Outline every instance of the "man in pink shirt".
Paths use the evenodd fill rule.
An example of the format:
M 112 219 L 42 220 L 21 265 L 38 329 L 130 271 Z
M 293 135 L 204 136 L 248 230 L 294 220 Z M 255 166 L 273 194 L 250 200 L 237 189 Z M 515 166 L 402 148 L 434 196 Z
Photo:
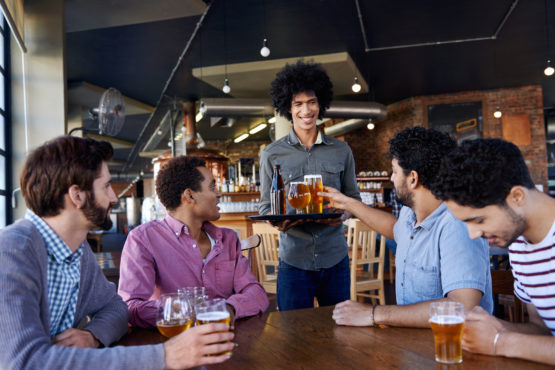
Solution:
M 128 236 L 122 254 L 120 269 L 119 293 L 128 306 L 131 325 L 143 327 L 154 327 L 160 294 L 175 292 L 180 288 L 188 286 L 205 286 L 207 295 L 211 298 L 225 298 L 232 317 L 239 318 L 258 314 L 266 310 L 269 304 L 266 292 L 249 269 L 248 261 L 241 253 L 240 241 L 233 230 L 219 227 L 209 223 L 220 218 L 218 203 L 220 197 L 213 175 L 205 166 L 204 160 L 190 156 L 181 156 L 168 161 L 158 173 L 156 181 L 156 192 L 169 214 L 162 220 L 151 221 L 132 230 Z

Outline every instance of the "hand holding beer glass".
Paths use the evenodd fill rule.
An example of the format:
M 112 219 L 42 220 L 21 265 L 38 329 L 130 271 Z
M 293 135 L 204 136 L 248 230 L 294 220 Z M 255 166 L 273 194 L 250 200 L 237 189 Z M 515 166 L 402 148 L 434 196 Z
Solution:
M 228 311 L 225 299 L 221 298 L 216 298 L 214 299 L 209 299 L 205 301 L 194 306 L 195 315 L 196 319 L 196 326 L 201 325 L 213 323 L 223 323 L 229 325 L 231 324 L 231 319 L 230 312 Z M 225 354 L 231 355 L 231 351 Z M 216 356 L 221 354 L 215 354 Z
M 462 354 L 462 337 L 465 319 L 464 310 L 464 305 L 458 302 L 441 301 L 430 303 L 430 323 L 434 335 L 435 349 L 435 361 L 443 363 L 460 363 L 463 361 Z
M 311 200 L 311 193 L 307 183 L 305 182 L 291 182 L 289 185 L 289 189 L 287 198 L 289 202 L 296 210 L 298 214 L 302 214 L 304 209 L 305 211 Z
M 190 303 L 184 296 L 178 293 L 173 293 L 169 294 L 163 294 L 160 298 L 156 321 L 157 328 L 162 335 L 169 338 L 175 336 L 191 327 L 193 323 L 192 310 Z
M 318 192 L 323 192 L 323 185 L 322 176 L 318 174 L 313 174 L 309 175 L 304 175 L 304 182 L 307 183 L 310 191 L 310 201 L 307 209 L 308 213 L 323 213 L 323 197 L 318 195 Z

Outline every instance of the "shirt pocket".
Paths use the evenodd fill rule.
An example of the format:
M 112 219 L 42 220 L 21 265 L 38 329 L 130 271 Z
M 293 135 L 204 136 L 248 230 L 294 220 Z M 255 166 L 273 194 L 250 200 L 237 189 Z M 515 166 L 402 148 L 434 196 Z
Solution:
M 415 301 L 423 301 L 437 299 L 444 297 L 441 285 L 441 279 L 438 267 L 436 266 L 425 266 L 410 264 L 407 264 L 407 281 L 409 281 L 412 289 L 408 291 L 412 291 L 414 295 Z
M 341 191 L 341 178 L 342 172 L 344 168 L 343 164 L 339 163 L 321 163 L 320 166 L 323 181 L 323 185 L 333 187 Z
M 220 261 L 215 264 L 215 268 L 216 276 L 215 278 L 217 286 L 216 287 L 221 293 L 227 297 L 233 294 L 234 271 L 235 269 L 235 261 Z
M 304 181 L 304 176 L 302 170 L 302 168 L 298 167 L 286 167 L 280 169 L 280 173 L 281 175 L 285 185 L 287 185 L 292 182 L 297 181 Z

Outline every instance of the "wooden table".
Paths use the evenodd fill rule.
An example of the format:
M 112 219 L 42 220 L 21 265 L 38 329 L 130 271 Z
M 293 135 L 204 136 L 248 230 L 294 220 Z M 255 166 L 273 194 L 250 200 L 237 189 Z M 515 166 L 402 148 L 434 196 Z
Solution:
M 462 365 L 445 366 L 434 362 L 433 336 L 430 329 L 349 327 L 336 325 L 331 318 L 332 306 L 312 309 L 266 313 L 259 316 L 236 321 L 235 340 L 239 345 L 231 359 L 221 364 L 208 367 L 216 369 L 357 369 L 371 368 L 392 369 L 436 369 L 466 369 L 551 369 L 549 366 L 521 360 L 479 355 L 464 352 Z M 133 328 L 118 344 L 123 345 L 134 345 L 160 343 L 166 339 L 154 330 Z

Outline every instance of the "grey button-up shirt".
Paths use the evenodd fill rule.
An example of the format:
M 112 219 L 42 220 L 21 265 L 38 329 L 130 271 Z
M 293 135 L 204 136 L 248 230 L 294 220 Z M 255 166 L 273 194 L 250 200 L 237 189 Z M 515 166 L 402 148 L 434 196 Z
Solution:
M 270 192 L 274 165 L 279 164 L 281 174 L 287 190 L 289 182 L 303 181 L 305 174 L 322 174 L 323 184 L 338 189 L 346 195 L 361 200 L 357 185 L 354 159 L 350 147 L 344 142 L 325 135 L 320 135 L 318 141 L 308 150 L 303 146 L 292 129 L 289 134 L 266 147 L 261 154 L 260 161 L 261 198 L 259 210 L 260 214 L 270 213 Z M 342 260 L 347 254 L 347 244 L 344 234 L 343 225 L 333 226 L 316 223 L 306 223 L 280 233 L 279 257 L 288 264 L 304 270 L 317 270 L 334 266 Z M 292 214 L 297 211 L 287 203 L 287 213 Z

